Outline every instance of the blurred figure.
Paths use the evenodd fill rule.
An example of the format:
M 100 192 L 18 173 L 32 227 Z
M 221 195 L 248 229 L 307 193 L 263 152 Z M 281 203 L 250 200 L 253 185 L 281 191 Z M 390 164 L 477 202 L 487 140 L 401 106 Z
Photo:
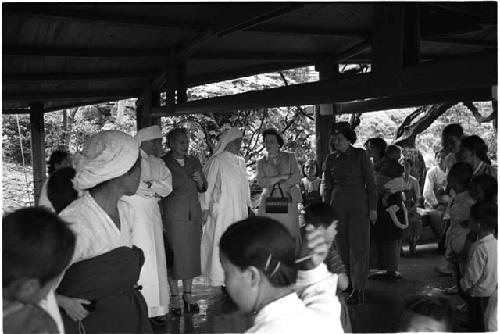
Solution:
M 449 300 L 443 297 L 439 297 L 423 295 L 417 295 L 407 298 L 403 307 L 403 318 L 401 332 L 450 332 L 454 331 L 455 321 L 456 316 L 455 311 Z
M 9 334 L 40 333 L 61 333 L 54 319 L 37 305 L 53 290 L 59 278 L 69 263 L 73 254 L 76 240 L 68 225 L 55 215 L 46 209 L 38 208 L 27 208 L 17 210 L 4 216 L 2 220 L 2 255 L 3 312 L 3 332 Z
M 43 206 L 47 208 L 52 211 L 54 211 L 54 207 L 53 207 L 51 202 L 48 197 L 47 192 L 47 187 L 49 178 L 53 175 L 54 172 L 62 168 L 70 167 L 72 163 L 70 153 L 65 151 L 57 150 L 53 152 L 47 162 L 48 168 L 48 177 L 45 181 L 42 186 L 39 202 L 38 206 Z

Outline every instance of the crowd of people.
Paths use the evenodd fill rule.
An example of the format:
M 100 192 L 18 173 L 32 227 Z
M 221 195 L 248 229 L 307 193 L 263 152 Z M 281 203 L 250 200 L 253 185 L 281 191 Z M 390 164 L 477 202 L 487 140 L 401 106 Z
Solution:
M 387 144 L 383 138 L 370 138 L 363 148 L 356 146 L 356 133 L 346 121 L 333 124 L 330 135 L 331 152 L 321 166 L 314 160 L 306 160 L 301 169 L 294 153 L 283 151 L 284 139 L 276 129 L 266 129 L 261 136 L 266 153 L 256 161 L 257 182 L 263 189 L 258 209 L 252 207 L 246 161 L 240 154 L 243 132 L 235 127 L 222 132 L 213 154 L 203 166 L 199 159 L 189 154 L 189 132 L 184 128 L 171 128 L 166 137 L 168 152 L 164 153 L 160 126 L 152 126 L 139 130 L 135 137 L 116 130 L 100 131 L 87 141 L 82 151 L 72 156 L 68 152 L 54 151 L 49 160 L 49 177 L 43 187 L 39 207 L 20 209 L 3 217 L 3 270 L 4 332 L 9 333 L 93 333 L 150 332 L 164 325 L 166 314 L 177 316 L 201 311 L 192 293 L 193 278 L 202 276 L 209 285 L 220 288 L 243 312 L 256 315 L 249 332 L 348 332 L 352 330 L 347 306 L 366 303 L 367 280 L 372 279 L 396 280 L 403 278 L 399 266 L 403 238 L 408 240 L 413 253 L 425 224 L 431 227 L 443 252 L 443 262 L 436 268 L 441 274 L 453 276 L 456 285 L 445 292 L 459 294 L 466 305 L 469 329 L 476 331 L 496 331 L 497 279 L 497 190 L 496 171 L 491 165 L 486 144 L 479 136 L 465 136 L 459 123 L 448 125 L 442 133 L 442 148 L 436 154 L 437 166 L 422 172 L 422 158 L 409 149 Z M 453 329 L 456 312 L 446 299 L 428 296 L 411 296 L 404 305 L 401 331 L 444 331 Z

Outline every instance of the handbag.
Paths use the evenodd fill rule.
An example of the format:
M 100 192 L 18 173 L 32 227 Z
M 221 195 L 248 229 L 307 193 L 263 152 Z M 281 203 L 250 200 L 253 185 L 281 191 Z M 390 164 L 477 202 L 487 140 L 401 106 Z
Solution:
M 283 191 L 280 186 L 277 182 L 273 187 L 269 197 L 268 196 L 265 200 L 265 212 L 268 213 L 288 213 L 288 205 L 289 199 L 284 195 Z M 278 187 L 281 197 L 273 197 L 274 191 L 276 190 L 276 186 L 279 186 Z

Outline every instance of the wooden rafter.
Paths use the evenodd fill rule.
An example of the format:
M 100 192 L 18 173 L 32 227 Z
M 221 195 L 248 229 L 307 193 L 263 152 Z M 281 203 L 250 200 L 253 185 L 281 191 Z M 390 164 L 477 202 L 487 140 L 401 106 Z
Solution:
M 113 24 L 121 26 L 129 27 L 133 26 L 148 27 L 156 29 L 161 28 L 198 30 L 202 30 L 208 27 L 207 23 L 181 20 L 177 20 L 154 17 L 148 17 L 133 15 L 128 15 L 108 13 L 70 8 L 61 8 L 61 6 L 54 6 L 43 4 L 14 4 L 4 4 L 2 9 L 4 14 L 13 14 L 18 16 L 22 16 L 42 18 L 54 18 L 73 22 L 77 21 L 87 23 L 97 23 L 106 25 Z
M 136 90 L 110 91 L 101 90 L 99 91 L 73 91 L 51 92 L 3 92 L 2 97 L 2 101 L 36 101 L 61 100 L 101 98 L 105 97 L 111 100 L 118 99 L 136 97 L 140 95 L 140 92 Z
M 168 49 L 158 48 L 142 48 L 138 49 L 126 48 L 75 48 L 31 47 L 26 47 L 4 46 L 1 53 L 5 56 L 34 56 L 57 57 L 93 58 L 127 58 L 162 57 L 168 52 Z
M 147 80 L 155 75 L 156 71 L 138 71 L 136 72 L 108 72 L 86 73 L 53 73 L 7 74 L 2 74 L 2 79 L 4 83 L 34 82 L 68 81 L 104 80 L 141 79 Z

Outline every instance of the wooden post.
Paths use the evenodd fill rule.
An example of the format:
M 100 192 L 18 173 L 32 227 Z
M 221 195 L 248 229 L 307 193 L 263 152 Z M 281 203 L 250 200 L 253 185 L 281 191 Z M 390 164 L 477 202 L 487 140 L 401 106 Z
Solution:
M 160 116 L 152 117 L 150 115 L 153 107 L 158 107 L 160 100 L 160 92 L 154 92 L 152 88 L 152 83 L 148 82 L 144 87 L 142 96 L 137 100 L 136 106 L 137 130 L 154 125 L 160 125 Z
M 35 206 L 37 206 L 39 202 L 41 191 L 46 174 L 45 155 L 45 141 L 44 118 L 44 114 L 43 105 L 40 103 L 30 103 L 30 118 L 31 140 L 31 153 L 33 170 L 34 192 Z
M 177 70 L 177 103 L 183 103 L 187 102 L 187 86 L 186 69 L 187 71 L 186 65 L 186 61 L 183 61 L 178 63 Z
M 316 139 L 316 159 L 321 168 L 326 157 L 330 153 L 329 136 L 331 127 L 335 119 L 335 106 L 332 102 L 328 104 L 324 104 L 316 105 L 315 117 Z M 324 80 L 331 79 L 339 75 L 338 64 L 330 62 L 322 62 L 316 66 L 316 70 L 320 72 L 320 80 Z
M 373 7 L 373 16 L 372 51 L 372 72 L 374 76 L 376 86 L 381 86 L 398 88 L 400 84 L 403 66 L 404 30 L 404 5 L 395 3 L 380 3 Z

